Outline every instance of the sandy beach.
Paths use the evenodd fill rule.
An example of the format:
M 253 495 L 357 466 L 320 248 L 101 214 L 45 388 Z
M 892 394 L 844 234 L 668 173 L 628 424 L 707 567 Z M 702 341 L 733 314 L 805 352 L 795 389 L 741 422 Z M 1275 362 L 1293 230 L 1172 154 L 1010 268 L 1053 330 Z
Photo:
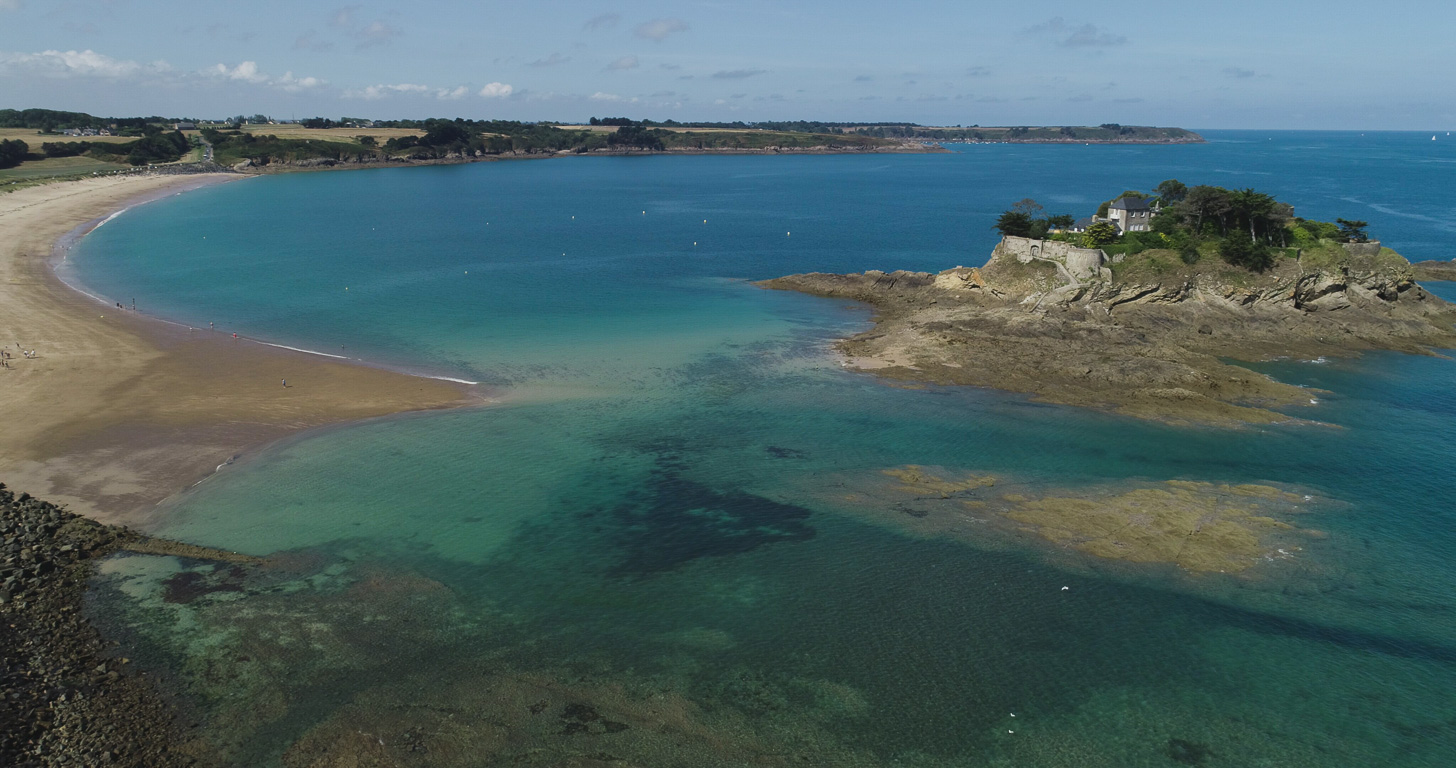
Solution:
M 9 355 L 0 371 L 0 475 L 12 489 L 37 495 L 104 522 L 144 526 L 158 502 L 202 480 L 230 458 L 300 430 L 407 411 L 452 407 L 480 401 L 465 385 L 409 375 L 233 339 L 234 328 L 195 331 L 101 303 L 61 282 L 47 263 L 55 243 L 69 232 L 137 203 L 237 177 L 217 175 L 99 178 L 34 187 L 0 196 L 0 344 Z M 35 358 L 26 358 L 21 350 L 35 350 Z

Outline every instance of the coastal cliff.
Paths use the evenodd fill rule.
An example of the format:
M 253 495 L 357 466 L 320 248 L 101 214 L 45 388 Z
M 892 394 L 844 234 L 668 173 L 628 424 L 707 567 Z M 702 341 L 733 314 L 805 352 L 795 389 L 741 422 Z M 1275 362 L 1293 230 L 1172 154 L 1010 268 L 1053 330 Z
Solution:
M 1424 355 L 1434 348 L 1456 348 L 1456 308 L 1422 289 L 1409 262 L 1377 243 L 1325 245 L 1282 260 L 1260 274 L 1210 259 L 1187 265 L 1172 251 L 1149 251 L 1125 258 L 1055 242 L 1006 237 L 982 268 L 957 267 L 937 274 L 899 271 L 848 275 L 804 274 L 763 281 L 763 287 L 862 301 L 876 308 L 875 328 L 838 343 L 850 366 L 901 381 L 982 386 L 1032 394 L 1037 400 L 1090 407 L 1164 421 L 1229 425 L 1287 420 L 1292 417 L 1273 409 L 1317 404 L 1321 392 L 1284 384 L 1222 359 L 1258 361 L 1284 357 L 1315 359 L 1383 348 Z

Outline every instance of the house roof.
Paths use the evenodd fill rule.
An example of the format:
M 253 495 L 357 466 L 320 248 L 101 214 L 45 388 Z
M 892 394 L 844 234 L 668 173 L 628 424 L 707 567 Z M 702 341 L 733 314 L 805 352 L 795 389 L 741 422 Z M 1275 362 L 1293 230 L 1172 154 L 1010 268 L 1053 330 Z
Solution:
M 1109 209 L 1114 209 L 1134 211 L 1149 210 L 1150 206 L 1148 200 L 1144 198 L 1121 197 L 1109 205 Z
M 1095 221 L 1093 217 L 1088 217 L 1077 220 L 1072 227 L 1078 229 L 1085 229 L 1091 226 Z

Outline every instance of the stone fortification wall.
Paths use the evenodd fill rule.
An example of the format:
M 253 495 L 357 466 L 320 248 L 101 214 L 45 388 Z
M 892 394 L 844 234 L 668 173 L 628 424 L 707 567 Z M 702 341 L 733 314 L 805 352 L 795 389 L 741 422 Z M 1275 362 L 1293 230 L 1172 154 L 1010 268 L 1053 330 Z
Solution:
M 1060 263 L 1076 280 L 1091 280 L 1100 278 L 1103 266 L 1110 260 L 1102 250 L 1081 248 L 1065 242 L 1006 236 L 997 248 L 999 254 L 1016 258 L 1020 263 L 1027 263 L 1037 259 Z
M 1380 241 L 1370 241 L 1363 243 L 1344 243 L 1343 246 L 1350 256 L 1358 256 L 1373 257 L 1379 255 L 1382 246 Z

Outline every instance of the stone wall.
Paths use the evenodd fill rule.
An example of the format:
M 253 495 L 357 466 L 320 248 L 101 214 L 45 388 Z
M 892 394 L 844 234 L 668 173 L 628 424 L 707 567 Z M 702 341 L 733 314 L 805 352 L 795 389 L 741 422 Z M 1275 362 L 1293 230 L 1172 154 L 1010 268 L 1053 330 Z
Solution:
M 1006 236 L 997 248 L 997 253 L 1014 257 L 1023 264 L 1038 259 L 1059 263 L 1077 280 L 1099 279 L 1103 266 L 1110 260 L 1102 250 L 1081 248 L 1065 242 Z
M 1371 257 L 1378 256 L 1382 247 L 1380 241 L 1370 241 L 1363 243 L 1343 243 L 1343 246 L 1350 256 L 1358 256 Z

